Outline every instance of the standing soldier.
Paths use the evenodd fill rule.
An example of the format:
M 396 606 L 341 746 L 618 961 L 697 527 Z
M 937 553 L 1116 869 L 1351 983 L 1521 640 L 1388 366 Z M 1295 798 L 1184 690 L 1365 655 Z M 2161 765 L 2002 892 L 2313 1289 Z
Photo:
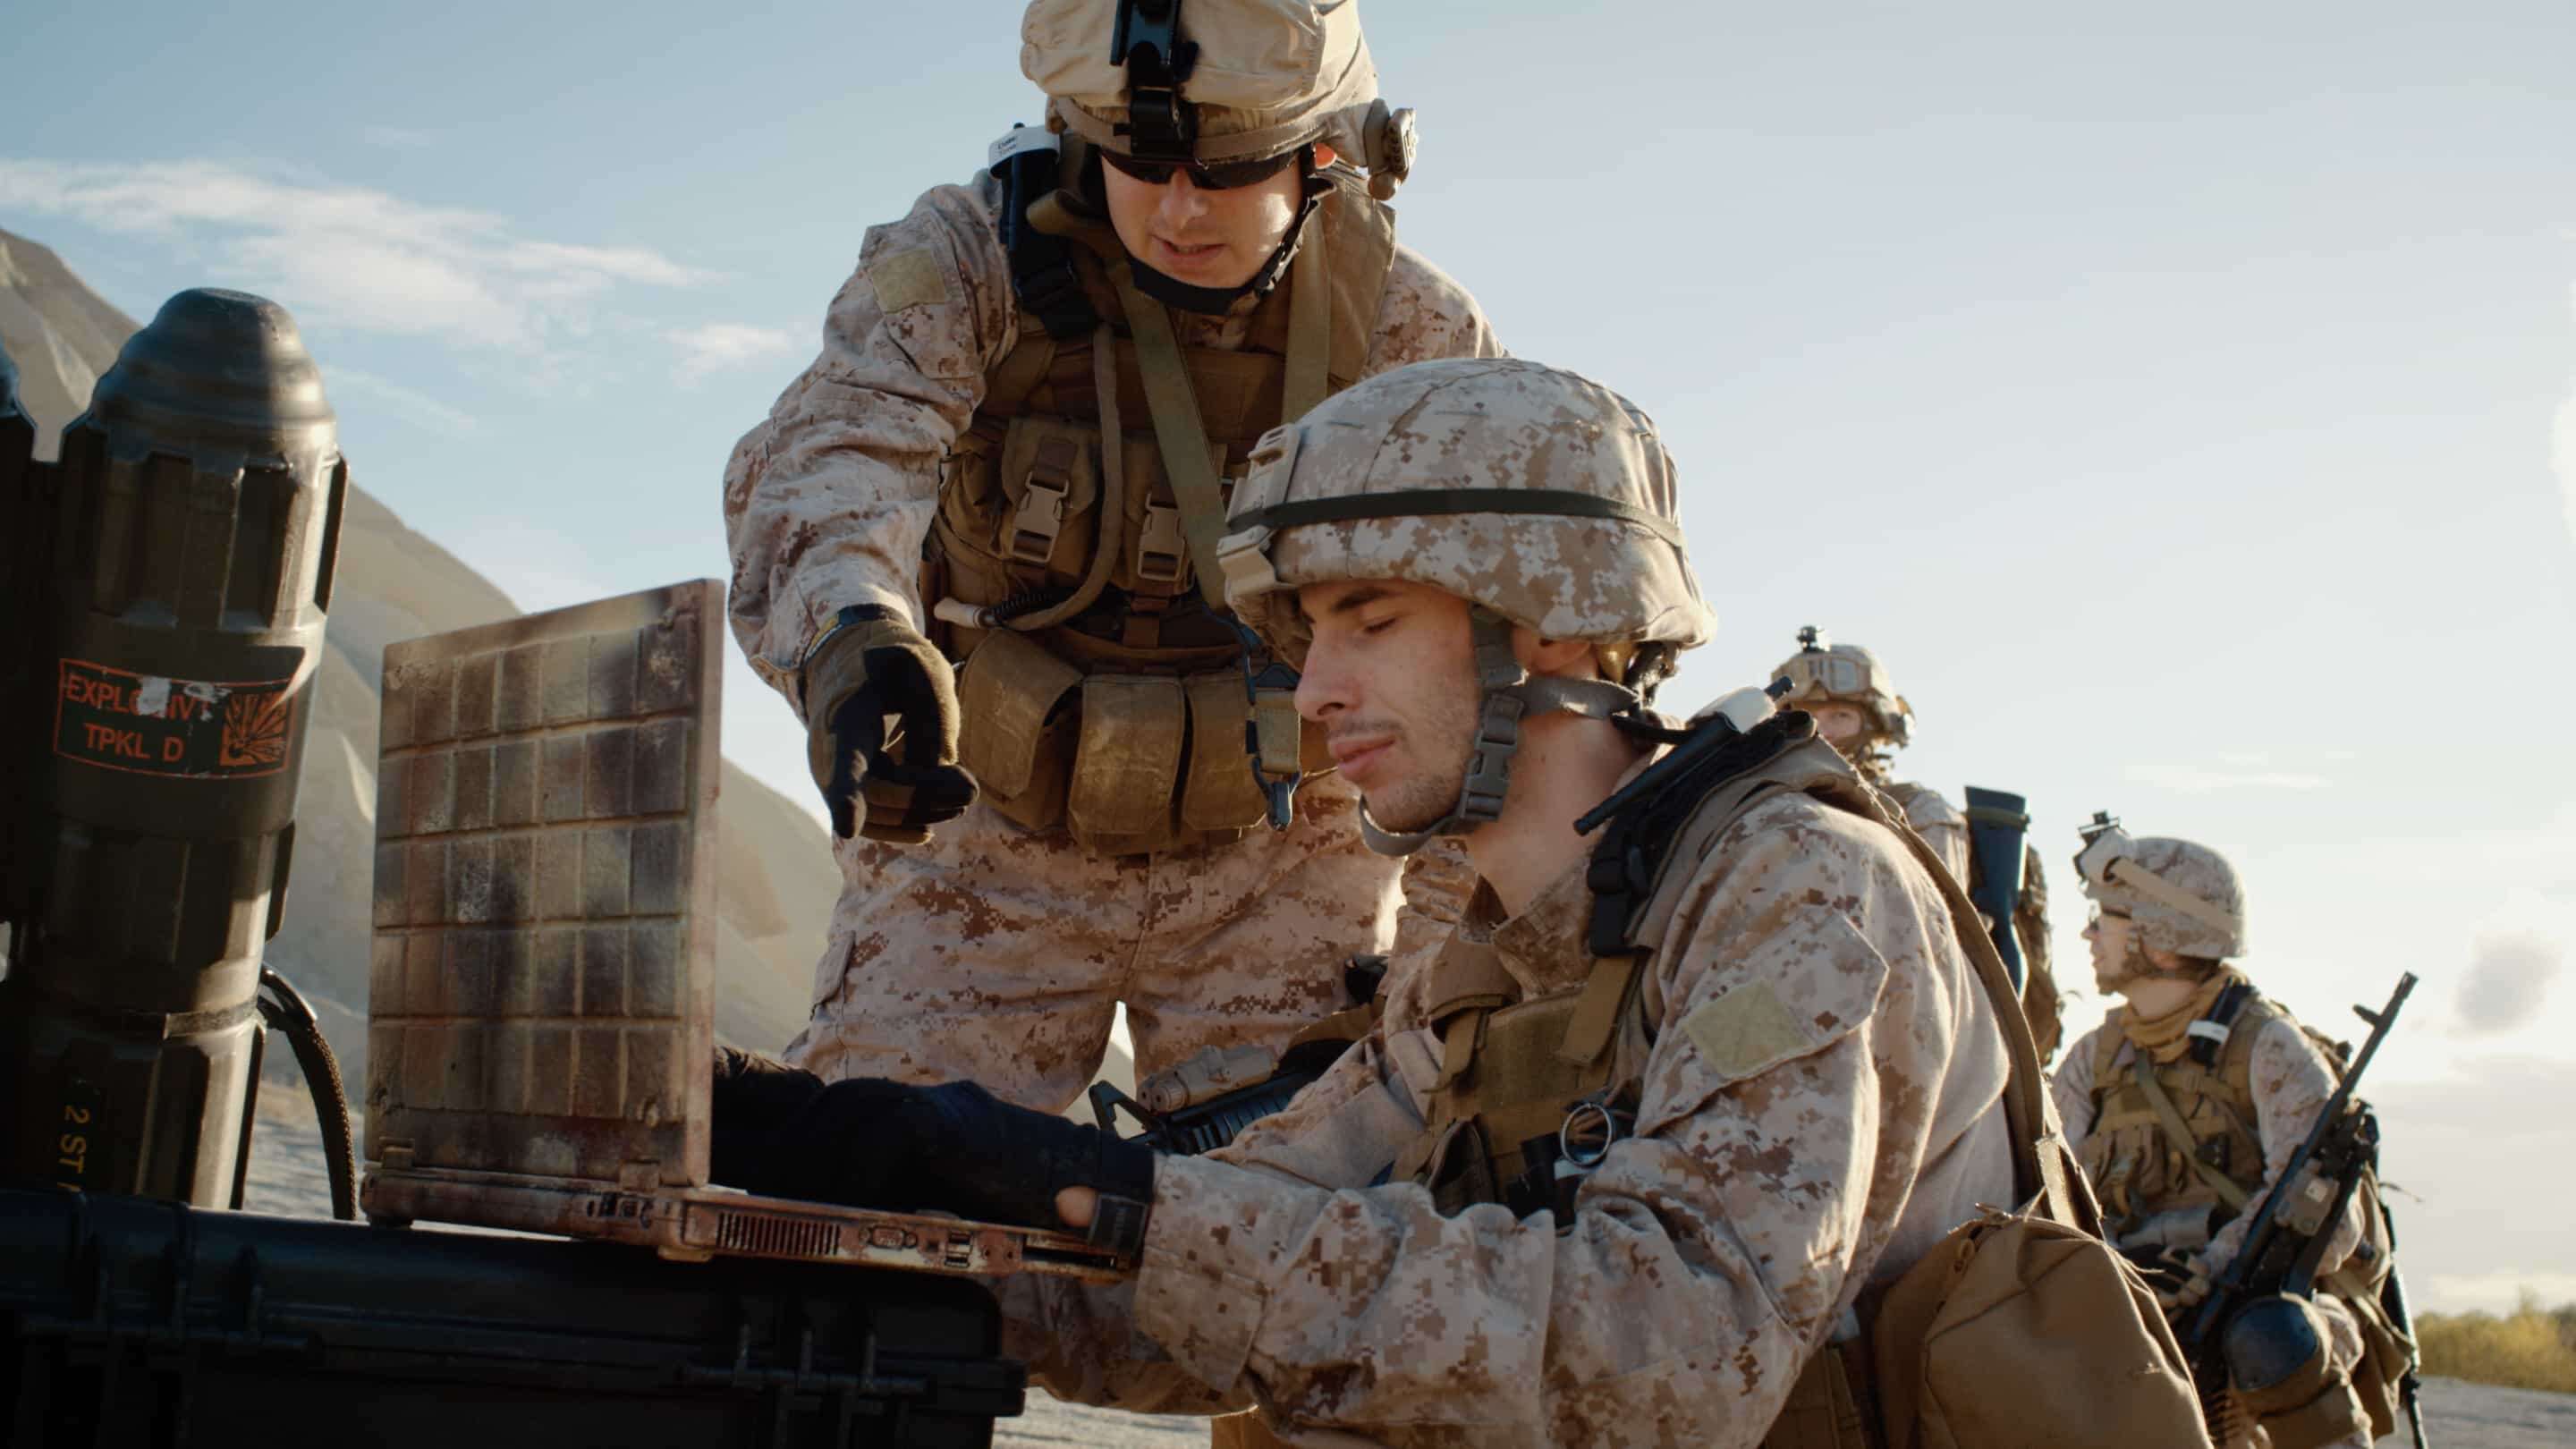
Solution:
M 1277 1046 L 1342 1004 L 1343 959 L 1393 942 L 1399 865 L 1360 846 L 1353 792 L 1295 717 L 1279 679 L 1224 609 L 1211 554 L 1233 480 L 1262 433 L 1362 377 L 1420 359 L 1500 352 L 1473 298 L 1394 238 L 1389 197 L 1413 161 L 1412 113 L 1387 110 L 1350 0 L 1035 0 L 1023 20 L 1022 70 L 1049 95 L 1046 127 L 1011 130 L 970 185 L 934 187 L 902 221 L 872 229 L 825 322 L 824 351 L 732 453 L 725 482 L 734 632 L 756 670 L 801 713 L 845 879 L 808 1024 L 788 1052 L 823 1077 L 978 1078 L 1012 1101 L 1060 1111 L 1102 1060 L 1116 1003 L 1127 1002 L 1140 1074 L 1219 1045 Z
M 2177 1313 L 2204 1301 L 2213 1277 L 2241 1251 L 2255 1205 L 2269 1193 L 2339 1084 L 2341 1070 L 2324 1046 L 2232 963 L 2245 949 L 2244 894 L 2236 871 L 2220 853 L 2184 839 L 2130 837 L 2113 825 L 2090 831 L 2076 868 L 2095 911 L 2086 930 L 2097 988 L 2123 997 L 2102 1025 L 2073 1042 L 2051 1085 L 2066 1131 L 2102 1201 L 2107 1231 L 2131 1257 L 2162 1269 L 2166 1308 Z M 2374 1188 L 2366 1183 L 2344 1221 L 2330 1228 L 2313 1300 L 2318 1356 L 2293 1403 L 2267 1405 L 2260 1417 L 2272 1449 L 2370 1444 L 2374 1417 L 2386 1433 L 2395 1423 L 2394 1379 L 2405 1363 L 2378 1299 L 2390 1266 Z
M 1884 1412 L 1907 1442 L 1981 1442 L 1925 1384 L 1932 1306 L 1963 1263 L 1960 1224 L 2017 1232 L 1978 1206 L 2040 1196 L 2071 1215 L 2066 1161 L 2044 1131 L 2044 1087 L 1998 963 L 1964 895 L 1801 716 L 1743 690 L 1688 733 L 1658 722 L 1642 699 L 1713 626 L 1681 544 L 1672 460 L 1633 405 L 1584 379 L 1521 361 L 1427 362 L 1365 382 L 1263 442 L 1223 546 L 1227 598 L 1303 674 L 1295 702 L 1364 794 L 1371 843 L 1391 852 L 1460 837 L 1480 879 L 1463 922 L 1435 961 L 1397 981 L 1380 1024 L 1313 1087 L 1216 1154 L 1176 1158 L 997 1102 L 973 1086 L 820 1081 L 732 1057 L 715 1080 L 719 1173 L 754 1189 L 1078 1227 L 1140 1253 L 1134 1280 L 1104 1289 L 1024 1276 L 1005 1284 L 1006 1349 L 1066 1396 L 1162 1410 L 1252 1399 L 1298 1443 L 1870 1448 Z M 2102 1445 L 2198 1443 L 2180 1352 L 2092 1244 L 2102 1294 L 2058 1308 L 2093 1328 L 2122 1313 L 2133 1331 L 2099 1358 L 2064 1336 L 2044 1348 L 2058 1388 Z M 2000 1386 L 2029 1443 L 2062 1431 L 2028 1383 Z
M 1970 819 L 1931 785 L 1891 778 L 1891 754 L 1910 742 L 1913 712 L 1873 653 L 1858 645 L 1832 642 L 1822 629 L 1809 625 L 1799 630 L 1800 649 L 1772 672 L 1792 686 L 1782 702 L 1813 714 L 1819 731 L 1866 780 L 1890 798 L 1973 898 L 1984 899 L 1983 852 L 1975 848 Z M 2060 1036 L 2059 994 L 2051 971 L 2046 882 L 2037 851 L 2024 843 L 2021 887 L 2014 897 L 2012 932 L 2023 965 L 2022 1002 L 2043 1060 L 2053 1055 Z

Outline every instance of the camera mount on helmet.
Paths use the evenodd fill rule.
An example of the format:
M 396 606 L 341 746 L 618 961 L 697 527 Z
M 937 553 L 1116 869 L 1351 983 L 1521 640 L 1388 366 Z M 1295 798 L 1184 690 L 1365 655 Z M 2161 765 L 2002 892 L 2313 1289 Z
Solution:
M 1149 162 L 1185 162 L 1194 159 L 1198 125 L 1195 109 L 1181 98 L 1180 86 L 1194 68 L 1199 47 L 1179 37 L 1177 22 L 1180 0 L 1121 0 L 1113 24 L 1111 63 L 1124 67 L 1128 75 L 1127 119 L 1114 128 L 1127 142 L 1126 155 Z

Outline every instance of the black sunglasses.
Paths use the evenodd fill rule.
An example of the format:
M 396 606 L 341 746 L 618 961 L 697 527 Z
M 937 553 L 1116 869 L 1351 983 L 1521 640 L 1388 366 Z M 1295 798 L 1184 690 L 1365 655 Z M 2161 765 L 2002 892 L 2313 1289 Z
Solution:
M 1229 190 L 1257 184 L 1279 173 L 1297 156 L 1294 150 L 1262 159 L 1208 164 L 1148 161 L 1104 150 L 1100 153 L 1104 162 L 1130 177 L 1156 187 L 1167 183 L 1176 171 L 1185 171 L 1196 188 L 1204 190 Z

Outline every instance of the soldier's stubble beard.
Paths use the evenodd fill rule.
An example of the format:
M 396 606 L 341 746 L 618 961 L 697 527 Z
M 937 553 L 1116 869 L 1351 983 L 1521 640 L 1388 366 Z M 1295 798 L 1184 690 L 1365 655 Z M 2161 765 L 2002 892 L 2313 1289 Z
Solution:
M 1462 795 L 1483 703 L 1470 650 L 1463 650 L 1438 671 L 1443 677 L 1426 683 L 1422 708 L 1411 712 L 1414 718 L 1374 720 L 1353 728 L 1355 732 L 1392 727 L 1400 751 L 1416 766 L 1399 780 L 1363 797 L 1370 817 L 1380 829 L 1399 834 L 1423 829 L 1450 813 Z

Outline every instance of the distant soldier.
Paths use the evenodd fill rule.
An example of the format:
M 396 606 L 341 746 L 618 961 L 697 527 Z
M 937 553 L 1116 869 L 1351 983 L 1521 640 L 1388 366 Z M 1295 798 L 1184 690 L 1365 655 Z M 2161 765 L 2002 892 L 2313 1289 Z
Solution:
M 931 188 L 904 219 L 871 229 L 823 324 L 823 352 L 735 448 L 724 481 L 734 634 L 756 670 L 799 711 L 845 879 L 805 1029 L 788 1054 L 823 1077 L 976 1078 L 1014 1102 L 1059 1111 L 1090 1081 L 1123 1001 L 1143 1076 L 1217 1047 L 1277 1048 L 1345 1003 L 1345 960 L 1395 949 L 1401 864 L 1361 845 L 1354 792 L 1272 675 L 1256 708 L 1248 684 L 1271 665 L 1224 610 L 1212 553 L 1230 490 L 1263 433 L 1363 377 L 1421 359 L 1500 353 L 1474 298 L 1397 238 L 1388 198 L 1413 162 L 1411 113 L 1388 110 L 1351 0 L 1035 0 L 1021 24 L 1021 68 L 1047 95 L 1046 125 L 1012 129 L 969 183 Z M 1466 878 L 1453 852 L 1450 873 L 1417 868 L 1422 919 L 1454 918 Z M 1245 740 L 1258 718 L 1260 779 Z
M 2335 1049 L 2262 994 L 2233 962 L 2245 949 L 2244 891 L 2233 865 L 2209 847 L 2172 838 L 2132 838 L 2113 825 L 2092 831 L 2075 865 L 2094 910 L 2086 930 L 2097 988 L 2124 998 L 2102 1025 L 2073 1042 L 2051 1086 L 2066 1131 L 2102 1200 L 2106 1231 L 2133 1259 L 2161 1272 L 2160 1301 L 2174 1314 L 2204 1301 L 2212 1280 L 2242 1249 L 2254 1206 L 2270 1192 L 2341 1080 Z M 2393 1379 L 2403 1366 L 2378 1299 L 2390 1264 L 2374 1189 L 2357 1194 L 2345 1220 L 2329 1231 L 2314 1301 L 2321 1355 L 2305 1369 L 2315 1396 L 2262 1414 L 2236 1413 L 2240 1435 L 2259 1417 L 2272 1449 L 2371 1443 L 2370 1418 L 2393 1426 Z
M 1984 899 L 1987 882 L 1971 819 L 1932 786 L 1892 778 L 1891 754 L 1910 743 L 1913 713 L 1874 654 L 1863 646 L 1832 642 L 1822 629 L 1810 625 L 1799 631 L 1800 650 L 1772 671 L 1792 684 L 1782 703 L 1814 715 L 1818 730 L 1867 781 L 1891 798 L 1971 896 Z M 2053 1056 L 2061 1034 L 2059 995 L 2051 969 L 2046 880 L 2036 848 L 2021 844 L 2021 883 L 2012 908 L 2012 932 L 2023 966 L 2022 1001 L 2043 1061 Z

